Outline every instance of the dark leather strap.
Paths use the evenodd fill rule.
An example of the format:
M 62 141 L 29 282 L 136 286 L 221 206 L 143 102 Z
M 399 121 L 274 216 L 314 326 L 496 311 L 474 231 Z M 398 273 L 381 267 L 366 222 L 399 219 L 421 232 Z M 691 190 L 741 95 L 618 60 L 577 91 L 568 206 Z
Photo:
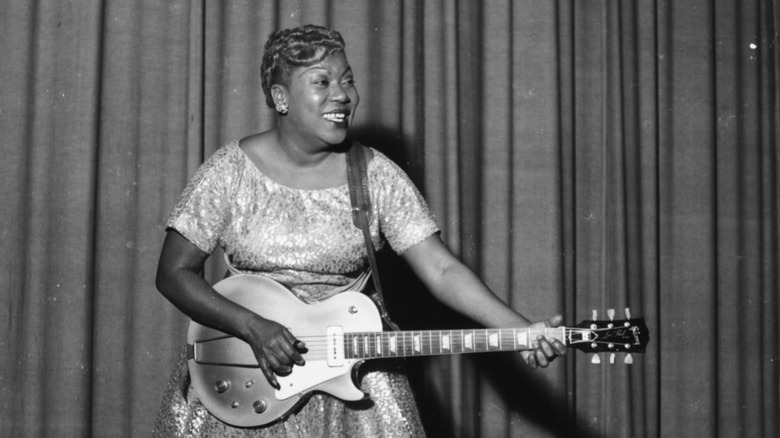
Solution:
M 384 304 L 384 297 L 381 285 L 374 246 L 371 238 L 369 224 L 369 217 L 371 210 L 371 202 L 368 182 L 367 163 L 364 148 L 361 144 L 355 142 L 351 146 L 347 155 L 348 182 L 351 202 L 353 224 L 362 230 L 371 269 L 376 296 L 374 300 L 377 304 L 381 317 L 388 326 L 394 330 L 399 330 L 398 326 L 390 319 Z

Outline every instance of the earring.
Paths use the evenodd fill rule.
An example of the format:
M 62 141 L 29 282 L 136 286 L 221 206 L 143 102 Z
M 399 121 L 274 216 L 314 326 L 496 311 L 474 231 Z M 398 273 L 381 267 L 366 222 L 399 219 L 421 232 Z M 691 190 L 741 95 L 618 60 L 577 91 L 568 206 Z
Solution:
M 276 107 L 277 112 L 283 115 L 288 113 L 288 107 L 286 103 L 282 101 L 276 103 L 275 109 Z

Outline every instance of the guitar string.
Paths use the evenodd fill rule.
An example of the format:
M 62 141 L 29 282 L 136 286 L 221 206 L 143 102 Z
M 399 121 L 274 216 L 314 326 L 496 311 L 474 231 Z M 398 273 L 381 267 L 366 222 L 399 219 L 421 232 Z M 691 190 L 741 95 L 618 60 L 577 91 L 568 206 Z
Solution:
M 364 358 L 373 357 L 392 357 L 401 356 L 455 354 L 485 351 L 518 351 L 527 349 L 528 345 L 517 341 L 518 331 L 529 338 L 534 335 L 544 335 L 550 337 L 564 333 L 578 331 L 578 329 L 556 328 L 534 328 L 530 329 L 515 329 L 432 331 L 380 332 L 347 332 L 336 336 L 343 337 L 344 354 L 350 357 Z M 324 348 L 326 357 L 331 336 L 316 335 L 297 337 L 306 344 L 308 351 L 305 355 L 311 358 L 315 356 L 315 351 L 319 352 Z M 500 339 L 492 340 L 492 335 L 498 335 Z M 446 342 L 441 338 L 448 337 Z M 468 339 L 469 334 L 472 338 Z
M 384 342 L 392 342 L 391 338 L 395 338 L 396 342 L 423 342 L 427 343 L 434 342 L 466 343 L 470 342 L 477 343 L 487 343 L 493 335 L 499 335 L 499 342 L 511 345 L 520 340 L 520 335 L 526 335 L 528 339 L 532 339 L 537 335 L 542 335 L 548 338 L 558 338 L 561 333 L 561 329 L 553 328 L 532 330 L 519 329 L 526 333 L 512 333 L 513 329 L 492 332 L 464 330 L 439 331 L 371 332 L 351 332 L 335 335 L 344 339 L 360 339 L 360 343 L 367 342 L 375 343 L 378 337 Z M 561 341 L 578 342 L 608 342 L 583 336 L 580 340 L 572 339 L 572 335 L 584 335 L 592 332 L 594 330 L 578 329 L 564 329 Z M 319 342 L 328 343 L 331 335 L 303 335 L 295 337 L 308 345 Z M 471 340 L 465 339 L 471 335 Z

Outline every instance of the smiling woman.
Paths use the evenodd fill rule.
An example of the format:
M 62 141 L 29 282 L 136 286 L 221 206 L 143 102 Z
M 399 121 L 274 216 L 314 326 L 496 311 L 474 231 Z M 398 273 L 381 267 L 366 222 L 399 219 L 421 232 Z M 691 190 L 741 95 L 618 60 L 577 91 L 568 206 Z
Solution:
M 291 379 L 316 367 L 316 341 L 292 330 L 294 318 L 305 318 L 305 312 L 292 316 L 280 311 L 294 306 L 281 306 L 279 313 L 255 312 L 223 296 L 200 276 L 206 258 L 220 245 L 226 253 L 232 274 L 259 275 L 280 284 L 305 303 L 317 303 L 349 290 L 363 290 L 371 273 L 363 233 L 354 225 L 347 173 L 347 154 L 365 162 L 368 194 L 371 200 L 368 231 L 374 247 L 386 244 L 401 255 L 436 298 L 484 326 L 522 328 L 533 324 L 500 301 L 479 279 L 447 250 L 438 236 L 439 229 L 419 191 L 400 168 L 378 151 L 347 141 L 347 133 L 360 100 L 339 32 L 312 25 L 271 34 L 263 59 L 263 85 L 267 104 L 280 114 L 277 127 L 226 145 L 207 160 L 193 177 L 168 220 L 166 236 L 157 273 L 157 287 L 165 297 L 196 322 L 244 341 L 252 363 L 262 371 L 259 378 L 276 388 L 279 400 L 301 397 L 280 420 L 259 427 L 243 428 L 232 425 L 258 425 L 250 419 L 225 424 L 202 404 L 216 393 L 229 393 L 232 381 L 216 377 L 212 385 L 192 387 L 186 361 L 199 363 L 199 347 L 191 344 L 170 381 L 156 424 L 156 436 L 285 436 L 292 431 L 303 436 L 418 437 L 425 435 L 403 367 L 391 360 L 363 365 L 358 381 L 368 398 L 349 402 L 326 394 L 306 395 L 310 388 L 288 395 Z M 544 366 L 566 350 L 561 341 L 539 337 L 532 348 L 521 353 L 531 366 Z M 275 400 L 226 403 L 233 412 L 251 406 L 247 415 L 263 414 Z M 241 379 L 240 385 L 248 388 L 265 384 L 254 377 Z M 323 382 L 333 394 L 343 394 L 332 380 Z M 559 325 L 560 316 L 534 326 Z M 257 308 L 266 310 L 274 303 L 265 300 Z

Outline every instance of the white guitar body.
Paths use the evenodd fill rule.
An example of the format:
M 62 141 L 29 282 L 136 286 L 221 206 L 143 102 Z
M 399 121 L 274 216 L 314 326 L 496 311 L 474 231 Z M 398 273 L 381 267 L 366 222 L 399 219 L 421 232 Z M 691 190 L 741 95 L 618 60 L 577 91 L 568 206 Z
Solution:
M 343 352 L 328 352 L 322 340 L 327 336 L 338 337 L 341 332 L 382 331 L 381 318 L 372 300 L 363 294 L 356 292 L 344 292 L 316 304 L 305 304 L 279 284 L 263 277 L 245 275 L 227 278 L 214 286 L 218 292 L 258 314 L 286 326 L 299 339 L 307 343 L 308 351 L 304 356 L 305 366 L 294 366 L 291 374 L 277 377 L 281 388 L 277 390 L 271 386 L 259 368 L 249 345 L 220 331 L 192 322 L 188 334 L 188 344 L 192 345 L 189 366 L 192 381 L 204 406 L 215 416 L 232 425 L 244 427 L 263 425 L 284 417 L 311 391 L 322 391 L 344 400 L 360 400 L 366 396 L 353 382 L 352 369 L 363 360 L 343 358 Z

